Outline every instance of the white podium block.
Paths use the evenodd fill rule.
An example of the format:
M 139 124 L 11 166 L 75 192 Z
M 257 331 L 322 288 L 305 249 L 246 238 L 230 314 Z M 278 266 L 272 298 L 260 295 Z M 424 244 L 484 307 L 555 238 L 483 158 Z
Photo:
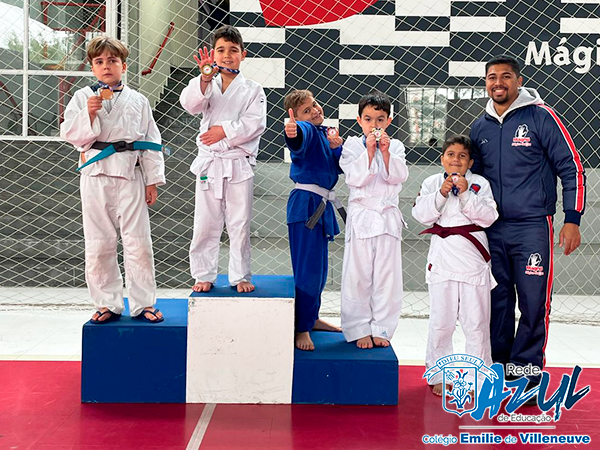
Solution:
M 264 276 L 252 277 L 257 290 L 251 293 L 240 294 L 228 285 L 226 276 L 220 276 L 210 292 L 204 293 L 193 293 L 189 300 L 188 311 L 186 403 L 291 403 L 294 354 L 294 285 L 292 276 Z

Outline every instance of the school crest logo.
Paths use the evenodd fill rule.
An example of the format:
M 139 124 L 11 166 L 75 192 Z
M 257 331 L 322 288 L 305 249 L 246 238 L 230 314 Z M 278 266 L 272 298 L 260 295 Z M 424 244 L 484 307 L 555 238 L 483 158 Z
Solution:
M 481 188 L 481 186 L 477 184 L 472 184 L 469 189 L 469 190 L 475 194 L 478 194 Z
M 505 368 L 501 363 L 494 363 L 488 368 L 480 358 L 464 354 L 453 354 L 438 359 L 435 365 L 428 368 L 423 376 L 429 384 L 437 383 L 438 377 L 445 387 L 444 392 L 443 407 L 446 412 L 461 416 L 466 415 L 478 422 L 486 416 L 490 418 L 497 417 L 499 422 L 520 424 L 533 421 L 538 424 L 560 420 L 564 408 L 569 410 L 592 390 L 590 386 L 577 390 L 577 385 L 582 368 L 578 366 L 574 367 L 571 374 L 562 373 L 559 387 L 553 392 L 550 388 L 550 374 L 530 364 L 526 366 L 507 365 L 507 373 L 515 377 L 511 380 L 505 380 Z M 534 416 L 527 414 L 514 413 L 534 395 L 537 395 L 537 405 L 542 414 Z M 540 385 L 527 390 L 529 383 L 526 373 L 541 375 Z M 541 443 L 541 441 L 534 441 L 526 434 L 523 443 Z M 424 440 L 423 443 L 448 443 L 440 441 Z M 426 436 L 424 438 L 435 440 L 438 436 Z M 478 435 L 479 440 L 484 435 Z
M 541 265 L 542 261 L 542 256 L 538 253 L 532 253 L 528 259 L 528 262 L 526 266 L 525 274 L 530 275 L 544 276 L 543 266 Z
M 513 139 L 512 146 L 527 146 L 525 147 L 531 146 L 531 138 L 527 136 L 529 130 L 527 124 L 520 124 L 517 128 L 514 135 Z
M 478 404 L 478 378 L 480 373 L 492 381 L 497 377 L 496 373 L 484 364 L 483 360 L 474 356 L 463 354 L 454 354 L 437 360 L 436 365 L 428 369 L 423 376 L 429 383 L 433 377 L 441 372 L 444 387 L 443 404 L 444 410 L 459 416 L 476 411 Z
M 443 371 L 443 377 L 445 381 L 444 388 L 444 408 L 447 412 L 456 413 L 459 417 L 464 414 L 469 413 L 475 410 L 477 405 L 477 397 L 474 392 L 477 392 L 477 368 L 473 367 L 446 367 Z

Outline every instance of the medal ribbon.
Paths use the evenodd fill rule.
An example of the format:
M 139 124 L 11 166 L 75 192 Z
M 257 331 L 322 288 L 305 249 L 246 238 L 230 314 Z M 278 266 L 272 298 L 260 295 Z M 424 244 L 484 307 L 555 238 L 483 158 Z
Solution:
M 215 63 L 213 63 L 212 66 L 217 68 L 220 70 L 227 71 L 234 74 L 239 74 L 241 70 L 237 69 L 232 69 L 225 67 L 220 66 Z
M 117 90 L 116 88 L 118 88 L 122 86 L 123 85 L 122 81 L 118 81 L 120 82 L 113 86 L 111 86 L 109 85 L 100 81 L 98 81 L 98 84 L 99 88 L 104 89 L 108 89 L 114 92 L 114 91 L 118 91 L 121 89 Z

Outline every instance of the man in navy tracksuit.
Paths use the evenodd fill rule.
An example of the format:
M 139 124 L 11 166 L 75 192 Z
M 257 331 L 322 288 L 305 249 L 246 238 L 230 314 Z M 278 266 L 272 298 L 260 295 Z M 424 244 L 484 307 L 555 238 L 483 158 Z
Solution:
M 553 280 L 553 216 L 556 210 L 557 192 L 557 175 L 562 180 L 565 220 L 559 235 L 559 244 L 567 255 L 574 251 L 581 243 L 579 227 L 585 204 L 585 176 L 580 157 L 568 132 L 557 114 L 543 102 L 535 90 L 521 87 L 522 79 L 518 62 L 513 57 L 499 56 L 486 63 L 486 89 L 490 99 L 486 107 L 486 113 L 472 125 L 471 136 L 474 148 L 472 172 L 481 174 L 490 182 L 500 217 L 487 231 L 492 259 L 492 271 L 498 285 L 491 293 L 491 332 L 492 358 L 494 362 L 544 368 Z M 515 335 L 515 305 L 518 294 L 521 316 Z M 529 377 L 530 387 L 539 384 L 540 377 Z

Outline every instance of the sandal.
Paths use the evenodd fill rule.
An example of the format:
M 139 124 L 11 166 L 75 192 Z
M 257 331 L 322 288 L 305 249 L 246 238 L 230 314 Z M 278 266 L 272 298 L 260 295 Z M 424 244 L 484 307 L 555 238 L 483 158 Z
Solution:
M 111 322 L 117 320 L 121 317 L 121 314 L 118 314 L 108 310 L 102 312 L 98 310 L 96 313 L 99 316 L 95 319 L 90 319 L 91 324 L 103 324 Z M 111 314 L 106 319 L 102 320 L 97 320 L 99 319 L 106 314 Z
M 159 323 L 164 321 L 164 317 L 160 317 L 156 314 L 159 312 L 159 309 L 156 309 L 152 310 L 143 310 L 139 315 L 135 316 L 135 319 L 143 320 L 147 322 L 155 324 L 155 323 Z M 153 315 L 156 319 L 157 320 L 153 320 L 146 317 L 145 313 L 149 313 Z

